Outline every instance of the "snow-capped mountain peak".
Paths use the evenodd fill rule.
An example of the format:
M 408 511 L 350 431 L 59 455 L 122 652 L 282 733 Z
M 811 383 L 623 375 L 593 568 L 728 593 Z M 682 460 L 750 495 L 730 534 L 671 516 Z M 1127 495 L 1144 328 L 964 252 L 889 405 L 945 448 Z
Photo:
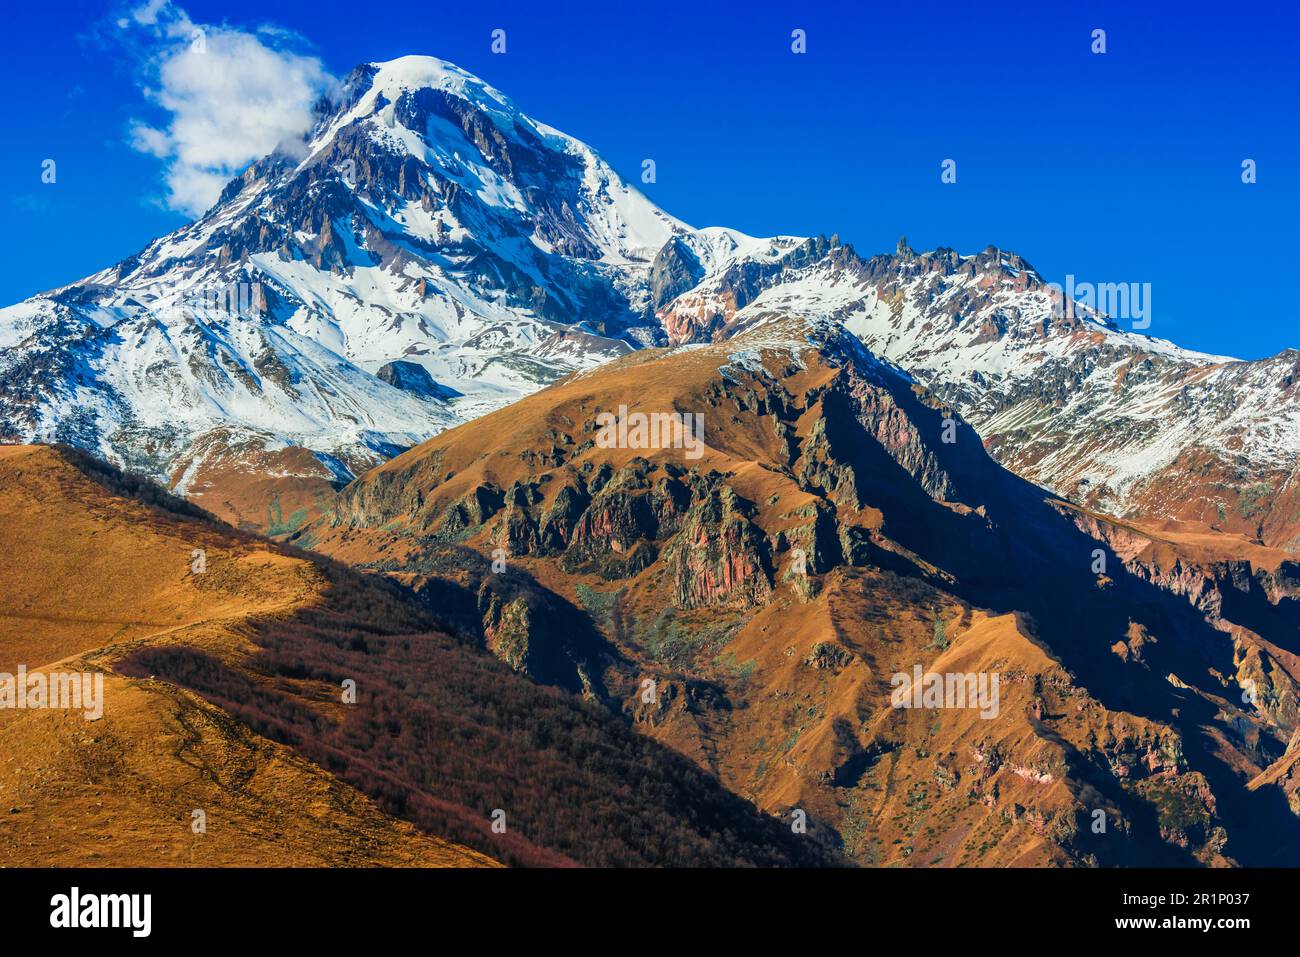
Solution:
M 286 447 L 310 450 L 307 469 L 336 481 L 459 421 L 503 404 L 566 374 L 642 346 L 667 343 L 655 305 L 715 270 L 746 257 L 773 256 L 793 240 L 762 241 L 725 229 L 697 231 L 654 206 L 585 144 L 525 115 L 506 95 L 443 59 L 410 56 L 358 66 L 318 108 L 318 121 L 300 144 L 285 144 L 234 178 L 206 214 L 108 269 L 0 312 L 0 434 L 11 440 L 65 440 L 132 468 L 189 485 L 224 454 L 250 468 L 260 467 L 257 449 L 279 457 Z
M 91 277 L 0 311 L 0 438 L 72 441 L 116 462 L 195 488 L 225 454 L 242 469 L 307 470 L 336 483 L 399 449 L 561 378 L 639 347 L 714 341 L 783 314 L 838 322 L 872 350 L 960 409 L 1004 463 L 1052 489 L 1116 511 L 1144 508 L 1285 541 L 1290 533 L 1270 531 L 1256 500 L 1293 491 L 1300 425 L 1293 413 L 1297 363 L 1283 356 L 1253 364 L 1183 350 L 1055 289 L 1020 255 L 993 247 L 965 256 L 947 248 L 917 254 L 901 240 L 895 253 L 864 258 L 836 237 L 753 237 L 722 227 L 696 229 L 662 211 L 585 144 L 525 115 L 505 94 L 447 61 L 412 56 L 357 67 L 318 108 L 318 121 L 301 143 L 283 146 L 234 178 L 206 215 Z M 1217 478 L 1198 496 L 1176 496 L 1151 487 L 1190 465 Z M 1233 481 L 1254 489 L 1240 505 Z

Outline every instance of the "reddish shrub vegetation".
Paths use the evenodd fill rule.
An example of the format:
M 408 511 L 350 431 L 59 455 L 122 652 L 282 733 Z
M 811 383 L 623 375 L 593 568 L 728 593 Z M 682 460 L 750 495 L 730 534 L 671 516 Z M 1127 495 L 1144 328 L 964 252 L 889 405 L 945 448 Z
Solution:
M 479 849 L 507 863 L 543 866 L 570 863 L 599 866 L 824 865 L 835 860 L 811 839 L 762 814 L 682 756 L 636 733 L 600 706 L 518 675 L 489 655 L 434 628 L 432 620 L 398 589 L 333 567 L 328 608 L 262 624 L 254 639 L 263 648 L 247 674 L 191 648 L 170 646 L 141 650 L 118 665 L 125 674 L 156 676 L 194 690 L 268 737 L 286 743 L 377 800 L 386 810 L 440 836 Z M 338 689 L 345 678 L 357 681 L 357 704 L 343 707 L 323 699 L 325 685 Z M 507 832 L 493 834 L 490 817 L 497 808 L 506 811 Z

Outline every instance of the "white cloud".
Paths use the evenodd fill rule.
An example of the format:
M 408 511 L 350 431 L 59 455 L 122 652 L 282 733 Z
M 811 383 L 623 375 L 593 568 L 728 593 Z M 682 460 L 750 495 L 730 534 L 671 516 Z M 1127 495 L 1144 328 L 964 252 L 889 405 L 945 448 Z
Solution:
M 293 50 L 297 36 L 278 28 L 264 27 L 250 32 L 231 27 L 197 24 L 169 0 L 149 0 L 118 20 L 119 30 L 145 33 L 147 42 L 129 44 L 140 52 L 152 85 L 144 94 L 164 114 L 161 123 L 133 122 L 130 129 L 131 147 L 165 161 L 166 206 L 197 217 L 213 204 L 226 182 L 252 162 L 282 145 L 291 149 L 312 124 L 312 106 L 333 81 L 318 58 Z
M 166 158 L 171 152 L 171 144 L 169 135 L 163 131 L 152 128 L 136 120 L 131 127 L 131 146 L 138 151 L 144 152 L 159 158 Z
M 132 17 L 138 23 L 150 25 L 156 23 L 161 12 L 169 5 L 167 0 L 149 0 L 132 11 Z

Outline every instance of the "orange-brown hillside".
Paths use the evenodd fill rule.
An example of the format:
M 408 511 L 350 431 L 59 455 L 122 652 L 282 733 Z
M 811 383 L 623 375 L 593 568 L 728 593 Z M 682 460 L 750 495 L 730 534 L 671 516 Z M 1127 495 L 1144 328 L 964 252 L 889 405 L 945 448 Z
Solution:
M 257 540 L 240 538 L 206 522 L 167 512 L 112 492 L 81 470 L 80 458 L 45 446 L 0 446 L 0 671 L 104 672 L 104 715 L 90 722 L 80 711 L 0 709 L 0 746 L 7 758 L 0 770 L 0 841 L 6 866 L 273 865 L 277 866 L 368 865 L 471 866 L 493 863 L 481 853 L 438 839 L 384 813 L 368 798 L 282 744 L 268 740 L 194 694 L 161 681 L 123 677 L 112 664 L 132 647 L 185 644 L 237 663 L 256 651 L 246 635 L 251 621 L 264 616 L 285 616 L 323 601 L 328 581 L 310 561 L 277 552 Z M 194 810 L 205 813 L 206 833 L 193 832 Z M 195 574 L 196 549 L 201 551 L 207 571 Z
M 216 429 L 204 434 L 176 463 L 170 479 L 172 488 L 183 486 L 185 498 L 234 527 L 278 538 L 291 534 L 329 509 L 338 484 L 336 477 L 309 450 L 294 445 L 268 451 L 259 439 L 230 435 L 227 430 Z
M 841 337 L 787 322 L 761 326 L 726 343 L 682 351 L 644 351 L 584 373 L 425 443 L 365 475 L 342 492 L 332 517 L 305 530 L 297 540 L 348 562 L 388 572 L 437 602 L 451 582 L 479 598 L 456 612 L 510 666 L 598 698 L 656 739 L 669 743 L 774 815 L 806 811 L 822 839 L 868 864 L 1230 863 L 1271 860 L 1280 834 L 1300 832 L 1281 790 L 1248 786 L 1282 756 L 1294 725 L 1294 640 L 1248 617 L 1270 603 L 1242 605 L 1236 623 L 1212 615 L 1167 581 L 1153 581 L 1106 540 L 1062 514 L 1045 493 L 996 467 L 964 424 L 943 440 L 947 412 Z M 925 672 L 1000 674 L 1002 705 L 993 719 L 962 709 L 891 708 L 891 678 L 920 665 Z M 597 443 L 599 413 L 702 412 L 705 449 L 697 458 L 679 448 L 606 448 Z M 1242 708 L 1234 682 L 1259 677 L 1275 698 Z M 1098 547 L 1111 560 L 1107 576 L 1091 571 Z
M 533 684 L 467 639 L 450 634 L 415 598 L 390 584 L 231 529 L 151 485 L 66 448 L 4 447 L 0 452 L 0 621 L 4 622 L 0 670 L 91 671 L 104 674 L 104 708 L 97 721 L 67 710 L 0 709 L 0 741 L 9 757 L 0 776 L 8 864 L 378 865 L 606 865 L 827 864 L 836 857 L 762 815 L 689 762 L 581 699 Z M 193 811 L 206 814 L 206 834 L 192 831 Z

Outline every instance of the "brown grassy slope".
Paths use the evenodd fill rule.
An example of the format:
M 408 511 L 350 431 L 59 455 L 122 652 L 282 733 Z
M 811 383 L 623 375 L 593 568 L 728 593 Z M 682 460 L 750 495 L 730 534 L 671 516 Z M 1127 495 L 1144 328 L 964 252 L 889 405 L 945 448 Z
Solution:
M 103 718 L 88 722 L 81 713 L 58 710 L 0 710 L 0 748 L 6 756 L 0 771 L 0 841 L 5 865 L 81 865 L 467 866 L 491 863 L 486 856 L 429 836 L 379 811 L 372 801 L 284 746 L 267 740 L 189 692 L 156 681 L 131 679 L 107 672 Z M 244 633 L 254 617 L 284 615 L 320 601 L 326 582 L 310 562 L 115 494 L 91 479 L 63 452 L 47 447 L 0 446 L 0 669 L 101 670 L 121 649 L 172 643 L 206 647 L 235 661 L 253 650 Z M 193 549 L 206 551 L 207 572 L 192 574 Z M 194 833 L 192 811 L 206 813 L 206 833 Z
M 1107 526 L 1106 537 L 1114 541 L 1122 557 L 1158 567 L 1169 567 L 1180 561 L 1202 567 L 1230 562 L 1248 562 L 1256 569 L 1275 571 L 1287 563 L 1296 561 L 1296 555 L 1283 549 L 1267 546 L 1237 533 L 1208 531 L 1199 526 L 1166 521 L 1148 524 L 1138 520 L 1124 520 L 1062 501 L 1058 507 L 1077 516 L 1080 523 L 1097 523 Z
M 278 538 L 291 533 L 328 510 L 339 483 L 333 475 L 308 449 L 293 446 L 267 451 L 257 439 L 232 435 L 222 428 L 205 433 L 175 464 L 170 480 L 173 487 L 184 479 L 186 498 L 234 527 Z
M 368 796 L 385 812 L 507 863 L 538 865 L 581 863 L 658 865 L 834 863 L 833 857 L 759 814 L 685 759 L 630 730 L 596 706 L 514 674 L 495 658 L 449 635 L 410 597 L 393 586 L 210 522 L 190 507 L 68 449 L 14 453 L 14 461 L 29 462 L 9 484 L 36 490 L 12 514 L 16 523 L 38 521 L 30 507 L 37 499 L 68 538 L 39 539 L 41 551 L 30 550 L 19 534 L 11 544 L 22 564 L 43 560 L 46 548 L 82 551 L 81 571 L 120 574 L 142 546 L 159 556 L 142 581 L 120 580 L 119 586 L 182 604 L 197 591 L 213 600 L 196 606 L 200 619 L 78 653 L 70 661 L 111 671 L 108 715 L 94 727 L 118 727 L 113 737 L 74 735 L 59 752 L 69 767 L 35 774 L 38 788 L 57 785 L 77 812 L 98 804 L 121 776 L 135 802 L 115 830 L 150 834 L 156 814 L 140 802 L 175 799 L 174 777 L 159 769 L 128 775 L 128 771 L 169 756 L 259 805 L 278 799 L 286 784 L 260 770 L 255 755 L 290 744 L 294 761 L 310 769 L 323 768 Z M 293 824 L 304 811 L 288 790 L 284 809 L 262 813 L 266 844 L 246 852 L 277 863 L 306 839 L 324 855 L 336 852 L 319 834 Z M 121 689 L 170 702 L 181 731 L 168 733 L 144 722 L 148 711 L 126 710 Z M 71 765 L 104 740 L 139 757 L 112 760 L 92 777 L 92 802 Z M 100 592 L 69 602 L 76 620 L 103 619 Z M 159 614 L 110 605 L 115 620 L 156 622 Z M 103 524 L 121 522 L 129 551 L 118 550 Z M 195 543 L 206 550 L 207 571 L 195 574 L 189 564 Z M 350 679 L 358 686 L 355 705 L 340 701 L 340 682 Z M 489 816 L 498 808 L 506 812 L 507 831 L 494 832 Z M 17 742 L 38 735 L 28 724 L 14 724 Z M 228 815 L 208 809 L 209 832 Z M 181 569 L 169 571 L 168 555 L 184 559 Z M 17 793 L 32 782 L 24 776 L 12 782 Z M 383 862 L 386 849 L 374 846 L 371 860 Z M 464 863 L 485 858 L 458 849 Z M 39 803 L 25 790 L 23 811 Z M 159 501 L 159 509 L 123 495 Z M 78 648 L 75 627 L 63 638 Z M 57 488 L 44 478 L 59 473 Z M 149 790 L 152 779 L 168 786 Z
M 798 358 L 766 328 L 726 344 L 677 353 L 643 352 L 569 379 L 510 407 L 442 435 L 372 471 L 342 492 L 333 519 L 307 529 L 299 540 L 347 561 L 389 571 L 444 602 L 443 580 L 454 579 L 480 594 L 484 641 L 525 671 L 547 651 L 567 655 L 591 692 L 774 813 L 807 809 L 825 836 L 862 862 L 886 864 L 1225 863 L 1235 851 L 1247 862 L 1264 862 L 1296 824 L 1280 794 L 1249 793 L 1246 786 L 1281 755 L 1289 719 L 1284 709 L 1258 712 L 1233 703 L 1234 654 L 1248 645 L 1242 628 L 1221 628 L 1173 587 L 1127 572 L 1115 548 L 1110 578 L 1089 572 L 1094 549 L 1107 542 L 1082 532 L 1045 502 L 1045 494 L 995 467 L 965 426 L 955 446 L 939 442 L 943 413 L 894 377 L 823 360 L 809 348 Z M 967 664 L 1003 674 L 1003 709 L 994 721 L 953 710 L 909 712 L 888 707 L 889 677 L 917 665 L 944 670 Z M 692 461 L 679 449 L 602 449 L 593 444 L 595 414 L 624 404 L 641 411 L 705 411 L 707 451 Z M 568 644 L 545 629 L 522 581 L 580 609 L 608 646 Z M 506 643 L 491 609 L 495 594 L 522 596 Z M 1285 694 L 1290 651 L 1276 634 L 1266 663 Z M 740 348 L 763 353 L 763 369 L 717 371 Z M 807 554 L 808 575 L 791 573 L 795 546 Z M 485 570 L 492 553 L 509 555 L 506 573 Z M 657 681 L 658 701 L 640 700 L 646 678 Z M 1108 828 L 1093 833 L 1099 810 Z

